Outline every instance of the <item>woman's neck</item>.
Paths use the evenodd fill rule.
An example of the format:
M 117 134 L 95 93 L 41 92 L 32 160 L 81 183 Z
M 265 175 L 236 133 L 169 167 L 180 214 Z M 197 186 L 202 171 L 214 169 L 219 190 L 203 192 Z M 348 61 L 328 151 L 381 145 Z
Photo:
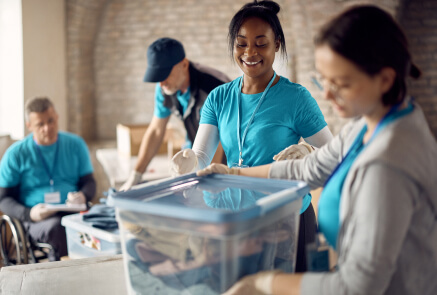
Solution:
M 376 129 L 376 128 L 383 118 L 386 116 L 393 106 L 392 105 L 386 106 L 385 106 L 381 104 L 379 107 L 375 108 L 375 110 L 370 113 L 363 116 L 367 124 L 367 131 L 363 139 L 363 143 L 367 143 L 370 139 Z M 404 101 L 398 108 L 398 111 L 407 107 L 407 102 Z
M 243 82 L 242 93 L 247 94 L 254 94 L 263 92 L 266 88 L 273 77 L 274 73 L 273 69 L 271 72 L 260 77 L 250 77 L 246 75 L 243 76 Z M 271 86 L 275 85 L 279 80 L 279 76 L 277 75 L 274 81 Z

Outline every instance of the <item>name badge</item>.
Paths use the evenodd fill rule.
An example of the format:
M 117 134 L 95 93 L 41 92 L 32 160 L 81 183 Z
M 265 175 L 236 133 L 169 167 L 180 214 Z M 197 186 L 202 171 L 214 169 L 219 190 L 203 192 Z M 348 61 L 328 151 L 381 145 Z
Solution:
M 60 203 L 61 201 L 60 192 L 58 191 L 54 191 L 56 192 L 48 192 L 44 194 L 44 202 L 47 203 Z

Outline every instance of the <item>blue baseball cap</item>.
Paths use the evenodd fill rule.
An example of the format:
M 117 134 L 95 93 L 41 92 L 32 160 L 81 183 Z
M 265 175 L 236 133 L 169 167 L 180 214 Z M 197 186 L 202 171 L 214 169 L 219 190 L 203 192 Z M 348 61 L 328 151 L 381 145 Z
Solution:
M 174 65 L 182 61 L 185 57 L 185 52 L 182 44 L 178 41 L 174 39 L 170 38 L 160 38 L 152 43 L 148 48 L 147 52 L 147 56 L 148 64 L 145 75 L 143 81 L 146 82 L 161 82 L 165 80 L 169 75 Z

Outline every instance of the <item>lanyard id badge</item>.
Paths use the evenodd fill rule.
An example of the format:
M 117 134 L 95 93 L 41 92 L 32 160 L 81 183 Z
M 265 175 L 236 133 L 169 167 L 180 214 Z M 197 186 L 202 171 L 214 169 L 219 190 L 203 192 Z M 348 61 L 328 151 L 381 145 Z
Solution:
M 239 159 L 238 163 L 233 163 L 232 167 L 246 168 L 250 166 L 243 165 L 243 148 L 245 139 L 249 128 L 264 99 L 265 99 L 267 93 L 270 88 L 276 77 L 276 72 L 274 72 L 273 76 L 269 82 L 257 104 L 253 113 L 245 129 L 242 138 L 240 134 L 241 124 L 240 108 L 241 102 L 241 93 L 243 88 L 243 84 L 244 76 L 240 77 L 240 86 L 239 84 L 240 91 L 237 97 L 238 101 L 237 124 L 237 137 L 239 149 Z
M 60 203 L 61 201 L 60 192 L 58 191 L 53 191 L 45 193 L 44 194 L 44 202 L 47 203 Z
M 50 191 L 45 193 L 44 194 L 44 203 L 60 203 L 61 201 L 60 191 L 55 191 L 54 187 L 54 183 L 53 179 L 50 179 Z
M 58 153 L 59 147 L 59 136 L 58 139 L 56 143 L 56 147 L 53 165 L 51 170 L 50 171 L 49 166 L 46 162 L 43 156 L 40 148 L 34 139 L 34 144 L 38 155 L 43 165 L 45 171 L 49 177 L 50 181 L 49 180 L 50 186 L 50 191 L 45 193 L 44 194 L 44 202 L 47 203 L 60 203 L 61 201 L 60 191 L 55 191 L 54 180 L 54 172 L 55 170 Z

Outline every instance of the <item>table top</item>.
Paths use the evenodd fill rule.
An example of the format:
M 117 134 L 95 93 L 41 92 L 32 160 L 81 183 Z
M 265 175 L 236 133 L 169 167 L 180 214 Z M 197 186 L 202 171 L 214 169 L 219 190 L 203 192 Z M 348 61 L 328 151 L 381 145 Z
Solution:
M 126 280 L 124 271 L 122 255 L 114 255 L 116 256 L 97 257 L 63 261 L 3 267 L 0 273 L 0 294 L 24 294 L 45 295 L 56 294 L 71 295 L 75 294 L 90 295 L 94 295 L 98 294 L 107 295 L 115 294 L 120 295 L 127 294 Z
M 127 157 L 119 154 L 116 148 L 108 148 L 104 149 L 98 149 L 96 152 L 96 158 L 102 166 L 109 180 L 111 186 L 117 189 L 126 181 L 137 162 L 137 156 Z M 152 160 L 142 178 L 143 181 L 150 181 L 170 177 L 170 160 L 166 154 L 165 155 L 157 154 Z

